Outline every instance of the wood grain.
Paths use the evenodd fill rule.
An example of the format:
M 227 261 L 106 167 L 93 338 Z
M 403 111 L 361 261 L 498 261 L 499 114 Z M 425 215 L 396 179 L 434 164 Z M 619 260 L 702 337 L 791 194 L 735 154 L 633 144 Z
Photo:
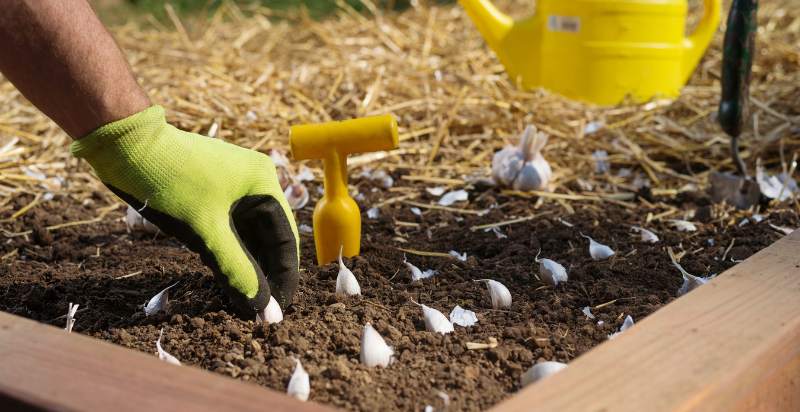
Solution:
M 0 311 L 0 410 L 66 410 L 126 412 L 159 411 L 289 411 L 296 412 L 333 410 L 313 402 L 303 403 L 278 392 L 210 373 L 193 367 L 169 365 L 152 356 L 74 333 L 68 334 L 60 329 L 8 314 Z
M 612 341 L 606 342 L 570 363 L 567 369 L 527 388 L 495 407 L 494 411 L 654 411 L 800 411 L 800 231 L 796 231 L 727 271 L 706 285 L 676 300 L 648 317 Z

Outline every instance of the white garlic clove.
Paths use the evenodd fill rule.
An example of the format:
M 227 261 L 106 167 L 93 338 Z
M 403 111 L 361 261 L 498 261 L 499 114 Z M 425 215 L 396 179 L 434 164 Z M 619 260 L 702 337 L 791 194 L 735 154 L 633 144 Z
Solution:
M 361 350 L 360 357 L 361 363 L 369 367 L 381 366 L 386 367 L 392 362 L 393 350 L 373 327 L 368 322 L 363 328 L 361 340 Z
M 677 293 L 678 296 L 681 296 L 707 283 L 714 276 L 706 277 L 701 277 L 695 276 L 687 272 L 675 259 L 671 254 L 672 263 L 681 273 L 683 278 L 683 282 Z
M 628 329 L 632 326 L 634 325 L 634 321 L 632 317 L 629 315 L 627 315 L 623 322 L 618 331 L 610 335 L 607 336 L 609 340 L 613 339 L 623 332 Z
M 535 261 L 539 263 L 539 271 L 541 279 L 552 287 L 554 287 L 563 282 L 567 282 L 568 278 L 566 269 L 560 264 L 550 259 L 545 258 L 539 259 L 538 257 L 541 249 L 535 258 Z
M 262 313 L 257 314 L 257 322 L 272 324 L 281 322 L 283 319 L 283 314 L 279 304 L 271 295 L 267 306 L 265 308 Z
M 164 350 L 161 345 L 161 341 L 163 334 L 163 327 L 160 331 L 159 337 L 156 343 L 157 350 L 157 354 L 160 360 L 167 362 L 167 363 L 180 366 L 181 364 L 179 360 L 175 357 Z
M 417 216 L 422 216 L 422 210 L 417 207 L 411 207 L 410 210 L 412 213 L 413 214 Z
M 443 334 L 443 335 L 454 331 L 453 324 L 441 312 L 434 308 L 429 307 L 423 304 L 417 304 L 422 308 L 425 326 L 427 331 Z
M 167 311 L 169 306 L 169 289 L 170 289 L 178 284 L 177 282 L 160 291 L 160 292 L 151 298 L 143 307 L 146 316 L 150 316 L 160 311 Z
M 68 305 L 68 312 L 66 316 L 66 322 L 65 331 L 70 334 L 76 321 L 74 317 L 78 309 L 79 304 L 74 304 L 70 302 Z
M 587 306 L 582 309 L 582 313 L 589 319 L 595 319 L 595 317 L 592 313 L 591 311 L 591 307 Z
M 369 219 L 376 219 L 379 217 L 380 213 L 380 212 L 379 208 L 375 207 L 373 207 L 367 210 L 367 215 Z
M 519 173 L 512 186 L 516 190 L 523 191 L 546 190 L 552 173 L 550 166 L 545 159 L 540 156 L 533 160 L 525 163 Z
M 454 250 L 452 250 L 447 253 L 452 256 L 458 260 L 462 262 L 466 262 L 467 258 L 467 254 L 466 252 L 462 253 L 460 253 Z
M 691 222 L 684 220 L 680 220 L 676 219 L 669 221 L 673 226 L 676 230 L 683 232 L 693 232 L 698 230 L 695 224 Z
M 647 229 L 637 226 L 632 226 L 631 229 L 639 232 L 641 237 L 641 241 L 645 243 L 657 243 L 659 240 L 658 236 L 653 232 Z
M 564 363 L 553 361 L 547 361 L 545 362 L 541 362 L 534 365 L 527 371 L 521 375 L 520 380 L 521 386 L 524 387 L 556 373 L 566 368 L 568 366 Z
M 593 260 L 604 260 L 609 258 L 616 253 L 608 246 L 595 241 L 594 239 L 581 233 L 580 235 L 585 238 L 589 240 L 589 253 Z
M 159 231 L 158 227 L 153 224 L 142 216 L 137 210 L 130 206 L 128 206 L 125 219 L 126 224 L 128 231 L 142 231 L 146 233 L 157 234 Z
M 524 158 L 520 149 L 516 147 L 508 146 L 494 154 L 492 162 L 492 176 L 495 182 L 504 186 L 511 186 L 522 168 L 524 162 Z
M 409 270 L 411 277 L 411 281 L 413 282 L 432 277 L 438 273 L 436 270 L 429 269 L 424 271 L 422 271 L 416 266 L 407 261 L 405 254 L 403 262 Z
M 490 279 L 481 279 L 474 282 L 485 282 L 489 293 L 493 308 L 497 309 L 510 307 L 512 303 L 512 297 L 507 287 L 500 282 Z
M 451 191 L 443 195 L 437 203 L 441 206 L 450 206 L 457 202 L 464 201 L 468 200 L 468 193 L 463 189 L 461 190 Z
M 476 315 L 473 311 L 465 309 L 457 305 L 451 312 L 449 316 L 449 319 L 451 323 L 464 327 L 468 327 L 472 326 L 478 322 L 478 319 Z
M 342 254 L 343 246 L 340 247 L 339 262 L 339 270 L 336 282 L 336 294 L 342 294 L 352 296 L 361 295 L 361 288 L 356 278 L 350 269 L 345 266 L 342 259 Z
M 301 209 L 308 203 L 309 199 L 309 194 L 307 189 L 305 185 L 301 183 L 292 183 L 285 189 L 284 194 L 289 205 L 293 210 Z
M 440 186 L 438 187 L 431 187 L 425 188 L 426 192 L 433 196 L 437 197 L 442 195 L 446 191 L 446 187 Z
M 310 394 L 310 381 L 308 373 L 304 369 L 299 359 L 295 359 L 296 365 L 287 387 L 287 394 L 301 401 L 307 401 Z

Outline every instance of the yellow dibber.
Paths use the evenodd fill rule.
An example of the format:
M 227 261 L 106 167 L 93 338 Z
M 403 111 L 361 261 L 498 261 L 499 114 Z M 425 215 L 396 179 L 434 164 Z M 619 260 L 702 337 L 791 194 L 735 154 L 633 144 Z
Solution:
M 536 0 L 536 15 L 516 22 L 496 8 L 487 0 L 459 0 L 489 46 L 496 54 L 513 81 L 518 82 L 525 88 L 543 87 L 568 97 L 603 105 L 618 104 L 628 97 L 636 101 L 645 101 L 657 96 L 676 97 L 698 63 L 719 25 L 721 0 L 704 0 L 704 14 L 693 33 L 686 38 L 687 0 Z
M 290 136 L 290 145 L 293 158 L 297 160 L 310 159 L 322 159 L 324 171 L 324 195 L 316 205 L 313 216 L 313 228 L 318 264 L 322 265 L 338 259 L 339 250 L 343 245 L 343 256 L 350 257 L 360 254 L 361 219 L 358 205 L 349 195 L 347 185 L 347 158 L 348 154 L 390 150 L 398 147 L 398 130 L 396 121 L 390 114 L 335 122 L 292 126 Z

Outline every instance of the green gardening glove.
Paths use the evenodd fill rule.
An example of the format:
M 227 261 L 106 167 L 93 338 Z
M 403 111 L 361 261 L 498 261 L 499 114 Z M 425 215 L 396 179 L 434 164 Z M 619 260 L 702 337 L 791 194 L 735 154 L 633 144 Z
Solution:
M 144 111 L 101 127 L 85 137 L 74 142 L 71 148 L 74 155 L 87 160 L 105 185 L 163 231 L 176 237 L 201 256 L 204 263 L 211 268 L 242 314 L 250 317 L 264 310 L 272 294 L 284 310 L 289 304 L 298 285 L 299 239 L 293 215 L 278 182 L 275 167 L 268 156 L 211 138 L 182 131 L 166 123 L 163 107 L 153 106 Z

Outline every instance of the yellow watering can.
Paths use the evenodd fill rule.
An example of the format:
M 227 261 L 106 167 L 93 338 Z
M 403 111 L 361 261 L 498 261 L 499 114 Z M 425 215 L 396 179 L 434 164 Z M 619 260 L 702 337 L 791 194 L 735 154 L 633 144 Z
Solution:
M 687 0 L 536 0 L 536 15 L 523 20 L 514 21 L 495 7 L 487 0 L 458 0 L 512 78 L 526 88 L 544 87 L 568 97 L 603 105 L 620 104 L 628 95 L 636 101 L 644 101 L 656 96 L 675 97 L 689 78 L 711 40 L 719 24 L 721 0 L 704 0 L 704 15 L 692 35 L 685 36 Z

